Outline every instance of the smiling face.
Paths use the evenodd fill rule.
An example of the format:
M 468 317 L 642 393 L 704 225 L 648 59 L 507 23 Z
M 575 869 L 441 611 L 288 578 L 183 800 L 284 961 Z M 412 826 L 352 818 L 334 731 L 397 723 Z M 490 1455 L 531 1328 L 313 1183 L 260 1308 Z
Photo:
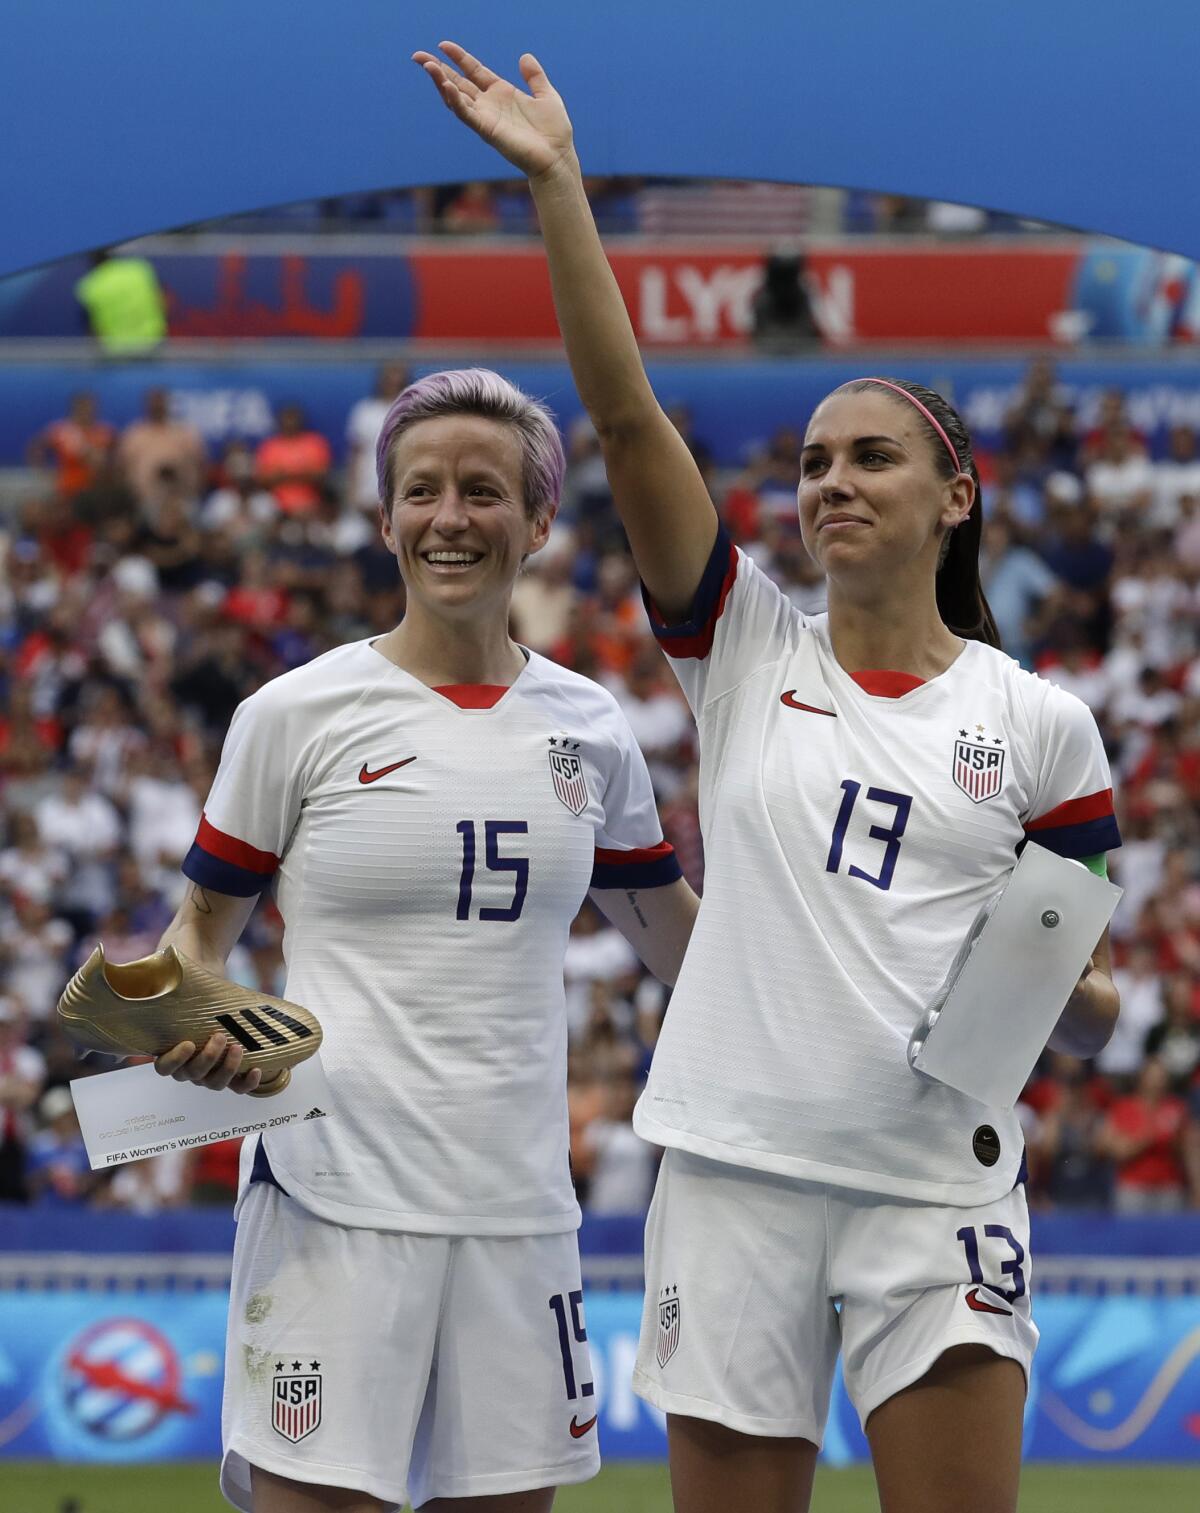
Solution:
M 392 494 L 390 511 L 383 515 L 383 540 L 397 558 L 411 608 L 422 606 L 441 616 L 474 618 L 493 611 L 505 614 L 522 560 L 546 543 L 551 519 L 531 520 L 524 498 L 522 445 L 516 431 L 506 424 L 475 415 L 459 414 L 418 421 L 400 434 L 392 449 Z
M 832 394 L 817 407 L 806 433 L 798 498 L 801 531 L 806 549 L 834 581 L 843 576 L 907 574 L 910 569 L 935 574 L 944 534 L 967 515 L 975 492 L 970 478 L 962 474 L 948 480 L 940 471 L 927 427 L 914 406 L 881 389 Z

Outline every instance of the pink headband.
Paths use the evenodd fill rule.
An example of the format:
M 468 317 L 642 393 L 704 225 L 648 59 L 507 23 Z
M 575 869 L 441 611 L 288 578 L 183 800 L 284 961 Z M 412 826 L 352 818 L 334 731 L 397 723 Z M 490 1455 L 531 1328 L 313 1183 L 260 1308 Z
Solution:
M 944 443 L 958 472 L 964 471 L 958 455 L 945 430 L 926 406 L 910 392 L 899 385 L 887 379 L 879 377 L 869 377 L 848 381 L 848 383 L 866 382 L 882 385 L 907 400 L 918 409 Z

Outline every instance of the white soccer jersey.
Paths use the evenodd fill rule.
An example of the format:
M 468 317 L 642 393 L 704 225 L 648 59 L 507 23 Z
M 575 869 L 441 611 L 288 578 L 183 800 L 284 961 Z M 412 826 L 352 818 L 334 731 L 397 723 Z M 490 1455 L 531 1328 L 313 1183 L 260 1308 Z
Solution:
M 925 684 L 896 673 L 849 676 L 832 655 L 827 619 L 802 614 L 721 532 L 687 626 L 655 628 L 697 716 L 701 742 L 701 818 L 707 857 L 704 900 L 634 1121 L 644 1138 L 716 1159 L 831 1184 L 939 1203 L 978 1204 L 1010 1190 L 1021 1168 L 1022 1139 L 1016 1118 L 911 1072 L 906 1055 L 909 1036 L 939 987 L 980 906 L 999 889 L 1027 836 L 1066 856 L 1088 856 L 1118 844 L 1107 763 L 1087 707 L 994 649 L 970 641 L 950 669 Z
M 275 878 L 285 929 L 286 996 L 312 1010 L 324 1026 L 322 1057 L 337 1101 L 330 1114 L 264 1138 L 265 1152 L 246 1151 L 242 1172 L 271 1178 L 316 1215 L 345 1225 L 449 1234 L 534 1234 L 573 1229 L 580 1218 L 569 1175 L 565 1077 L 566 1033 L 562 965 L 569 927 L 589 887 L 652 887 L 680 876 L 674 854 L 662 838 L 644 761 L 613 698 L 597 685 L 534 654 L 509 690 L 450 690 L 457 702 L 415 680 L 363 641 L 339 648 L 267 684 L 238 707 L 185 873 L 203 887 L 247 897 Z

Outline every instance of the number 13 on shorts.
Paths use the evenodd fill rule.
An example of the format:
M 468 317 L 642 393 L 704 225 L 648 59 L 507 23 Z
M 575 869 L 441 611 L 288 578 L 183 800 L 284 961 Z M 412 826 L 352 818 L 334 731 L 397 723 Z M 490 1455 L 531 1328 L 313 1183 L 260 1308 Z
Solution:
M 988 1223 L 983 1226 L 984 1238 L 1002 1241 L 1008 1252 L 1007 1257 L 1000 1260 L 1000 1272 L 1014 1282 L 1011 1289 L 986 1280 L 980 1257 L 980 1244 L 976 1226 L 961 1227 L 955 1237 L 963 1246 L 972 1282 L 999 1296 L 1009 1303 L 1014 1303 L 1026 1294 L 1026 1282 L 1023 1268 L 1026 1258 L 1026 1250 L 1008 1226 Z M 975 1302 L 970 1305 L 979 1311 L 1001 1311 L 993 1306 L 990 1310 L 985 1310 L 982 1304 Z

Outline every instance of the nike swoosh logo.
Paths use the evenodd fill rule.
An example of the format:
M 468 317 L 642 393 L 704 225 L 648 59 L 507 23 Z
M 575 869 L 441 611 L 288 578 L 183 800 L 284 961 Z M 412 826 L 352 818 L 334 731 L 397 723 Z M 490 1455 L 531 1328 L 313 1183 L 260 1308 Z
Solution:
M 784 692 L 781 696 L 781 701 L 786 707 L 805 712 L 810 712 L 836 718 L 836 712 L 819 708 L 797 700 L 793 697 L 795 689 Z
M 993 1305 L 981 1299 L 978 1295 L 979 1291 L 978 1287 L 974 1287 L 966 1293 L 965 1298 L 968 1307 L 975 1311 L 1011 1316 L 1013 1310 Z
M 369 784 L 407 765 L 416 759 L 414 756 L 394 763 L 372 772 L 368 770 L 366 763 L 363 764 L 358 780 L 363 784 Z
M 597 1416 L 593 1416 L 583 1423 L 582 1425 L 578 1423 L 576 1418 L 573 1414 L 569 1428 L 572 1437 L 577 1439 L 581 1438 L 585 1435 L 594 1427 L 597 1422 Z

